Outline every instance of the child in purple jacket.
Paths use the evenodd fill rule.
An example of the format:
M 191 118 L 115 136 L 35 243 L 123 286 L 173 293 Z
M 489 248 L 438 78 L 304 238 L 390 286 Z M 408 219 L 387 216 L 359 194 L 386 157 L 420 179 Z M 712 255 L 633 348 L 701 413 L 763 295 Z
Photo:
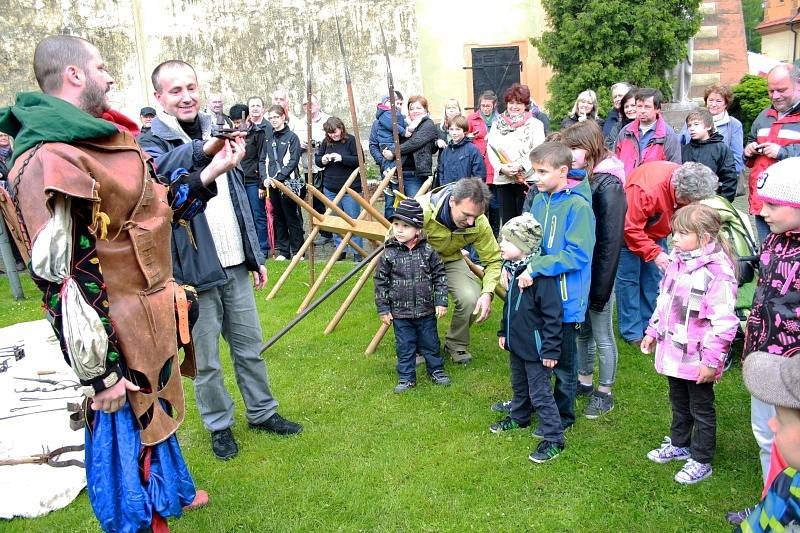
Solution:
M 662 446 L 647 453 L 647 458 L 660 464 L 675 460 L 688 460 L 674 478 L 680 484 L 693 484 L 712 476 L 711 462 L 716 447 L 716 419 L 713 383 L 721 378 L 726 354 L 740 323 L 734 311 L 737 286 L 734 265 L 726 243 L 720 239 L 721 220 L 716 210 L 701 204 L 691 204 L 678 210 L 672 218 L 673 250 L 661 284 L 655 310 L 641 344 L 642 353 L 650 353 L 655 347 L 655 366 L 657 371 L 668 378 L 670 400 L 673 414 L 670 437 L 665 437 Z

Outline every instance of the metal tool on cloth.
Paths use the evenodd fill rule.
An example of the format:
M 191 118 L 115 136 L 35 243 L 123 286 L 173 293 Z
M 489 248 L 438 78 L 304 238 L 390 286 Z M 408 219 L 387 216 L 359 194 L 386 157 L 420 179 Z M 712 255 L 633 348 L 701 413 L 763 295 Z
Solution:
M 61 467 L 72 466 L 85 467 L 84 462 L 76 459 L 61 460 L 57 459 L 62 455 L 66 453 L 84 451 L 85 444 L 64 446 L 51 451 L 45 451 L 41 454 L 37 454 L 25 457 L 0 460 L 0 466 L 7 466 L 25 464 L 33 464 L 46 465 L 57 468 Z

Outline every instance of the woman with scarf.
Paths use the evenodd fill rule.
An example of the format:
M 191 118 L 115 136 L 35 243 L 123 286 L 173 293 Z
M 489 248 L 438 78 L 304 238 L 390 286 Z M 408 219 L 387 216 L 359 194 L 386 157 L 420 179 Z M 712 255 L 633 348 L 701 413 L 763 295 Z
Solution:
M 506 111 L 496 117 L 487 138 L 487 152 L 493 173 L 492 178 L 499 204 L 501 226 L 510 219 L 521 214 L 527 188 L 524 178 L 531 173 L 531 164 L 529 157 L 531 150 L 543 142 L 545 137 L 543 124 L 529 112 L 530 98 L 530 89 L 526 86 L 515 82 L 506 92 L 504 96 Z
M 409 122 L 405 130 L 413 132 L 410 138 L 401 141 L 400 153 L 401 152 L 405 196 L 414 197 L 426 179 L 432 175 L 433 163 L 433 155 L 436 151 L 437 127 L 430 118 L 428 108 L 428 100 L 423 96 L 411 96 L 408 101 L 408 110 Z M 390 161 L 394 159 L 394 152 L 385 147 L 381 153 L 385 159 Z M 387 205 L 385 210 L 387 219 L 393 214 L 393 208 Z
M 705 90 L 704 97 L 706 107 L 712 115 L 715 130 L 722 135 L 725 143 L 733 153 L 736 173 L 740 175 L 744 167 L 743 156 L 743 127 L 741 122 L 728 114 L 727 109 L 733 103 L 734 95 L 728 86 L 715 84 L 710 86 Z M 681 144 L 688 144 L 691 140 L 685 124 L 680 135 Z

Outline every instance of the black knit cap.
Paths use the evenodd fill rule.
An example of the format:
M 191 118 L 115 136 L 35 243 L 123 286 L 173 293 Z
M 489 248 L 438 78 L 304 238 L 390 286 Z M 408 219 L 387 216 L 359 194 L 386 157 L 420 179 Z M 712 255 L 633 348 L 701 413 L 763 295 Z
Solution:
M 422 228 L 424 219 L 423 211 L 419 203 L 414 199 L 405 199 L 398 204 L 392 216 L 392 220 L 397 219 L 401 220 L 416 228 Z

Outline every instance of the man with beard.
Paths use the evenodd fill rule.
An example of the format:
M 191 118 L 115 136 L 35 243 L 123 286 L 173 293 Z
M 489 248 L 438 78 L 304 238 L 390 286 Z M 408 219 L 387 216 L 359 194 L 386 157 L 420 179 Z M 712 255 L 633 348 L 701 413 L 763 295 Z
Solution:
M 450 325 L 446 335 L 445 350 L 456 364 L 468 364 L 472 358 L 469 350 L 471 323 L 484 321 L 490 314 L 493 294 L 500 277 L 501 260 L 499 247 L 485 213 L 490 201 L 490 195 L 487 185 L 479 178 L 465 178 L 417 198 L 424 211 L 424 227 L 430 244 L 437 251 L 445 265 L 448 289 L 455 306 Z M 481 281 L 468 267 L 461 251 L 469 245 L 473 246 L 484 269 L 484 276 Z
M 237 165 L 244 153 L 242 142 L 219 143 L 207 147 L 209 164 L 201 170 L 158 177 L 131 135 L 139 130 L 131 120 L 110 109 L 106 95 L 114 82 L 96 46 L 76 36 L 53 36 L 38 43 L 34 55 L 34 71 L 42 93 L 19 93 L 14 106 L 0 110 L 0 129 L 17 139 L 17 153 L 10 175 L 10 195 L 2 205 L 18 245 L 30 256 L 32 277 L 43 292 L 43 302 L 66 359 L 78 377 L 87 400 L 86 468 L 89 499 L 102 528 L 107 531 L 167 530 L 165 517 L 178 516 L 197 494 L 174 435 L 185 414 L 178 348 L 189 344 L 189 318 L 194 312 L 193 298 L 173 281 L 169 247 L 172 220 L 188 221 L 215 194 L 214 179 Z
M 217 458 L 224 460 L 234 457 L 239 451 L 231 429 L 234 422 L 234 404 L 224 384 L 219 351 L 220 334 L 228 342 L 238 385 L 246 406 L 246 417 L 252 429 L 284 435 L 300 433 L 302 426 L 287 420 L 277 413 L 278 404 L 270 389 L 265 362 L 261 357 L 262 333 L 253 291 L 249 284 L 248 271 L 252 273 L 254 286 L 261 290 L 267 282 L 267 274 L 240 169 L 236 168 L 216 180 L 219 193 L 208 205 L 206 211 L 193 219 L 190 224 L 173 231 L 174 277 L 181 283 L 191 285 L 198 290 L 199 316 L 193 331 L 198 371 L 195 383 L 197 405 L 204 424 L 211 434 L 212 450 Z M 208 158 L 202 149 L 211 132 L 212 117 L 199 112 L 199 86 L 193 66 L 179 60 L 170 60 L 157 65 L 151 76 L 156 98 L 163 109 L 152 123 L 151 133 L 140 136 L 139 143 L 154 158 L 159 168 L 186 168 L 194 172 L 208 164 Z

